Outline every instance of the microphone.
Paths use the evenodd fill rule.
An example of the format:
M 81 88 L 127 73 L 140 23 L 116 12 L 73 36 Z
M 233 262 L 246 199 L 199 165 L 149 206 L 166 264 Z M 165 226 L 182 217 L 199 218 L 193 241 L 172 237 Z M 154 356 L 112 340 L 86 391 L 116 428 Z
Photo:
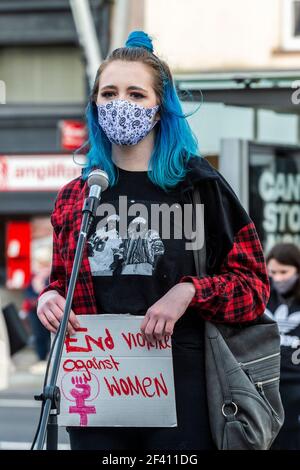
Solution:
M 101 192 L 106 190 L 107 189 L 109 185 L 109 181 L 107 173 L 105 171 L 98 169 L 91 171 L 88 177 L 88 185 L 90 189 L 88 198 L 93 197 L 99 200 L 100 200 Z
M 88 197 L 85 198 L 82 210 L 83 213 L 87 213 L 93 218 L 95 217 L 97 208 L 100 202 L 101 192 L 106 190 L 109 185 L 109 179 L 107 174 L 104 170 L 96 169 L 89 173 L 87 181 L 89 189 L 90 188 Z M 89 219 L 89 226 L 91 222 Z

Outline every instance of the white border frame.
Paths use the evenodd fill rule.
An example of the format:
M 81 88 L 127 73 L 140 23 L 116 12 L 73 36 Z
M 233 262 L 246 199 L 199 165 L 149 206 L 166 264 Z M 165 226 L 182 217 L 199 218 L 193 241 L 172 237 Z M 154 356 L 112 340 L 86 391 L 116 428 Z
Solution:
M 300 37 L 295 37 L 292 32 L 292 27 L 294 24 L 294 13 L 293 4 L 297 1 L 300 3 L 300 0 L 286 0 L 282 0 L 282 49 L 289 51 L 300 51 Z

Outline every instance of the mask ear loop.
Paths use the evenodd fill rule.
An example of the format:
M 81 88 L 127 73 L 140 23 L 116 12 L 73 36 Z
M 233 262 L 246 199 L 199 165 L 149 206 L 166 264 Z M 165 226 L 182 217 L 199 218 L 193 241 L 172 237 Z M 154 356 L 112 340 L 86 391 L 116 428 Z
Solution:
M 186 96 L 191 99 L 188 100 L 185 100 L 186 103 L 192 103 L 196 104 L 195 101 L 196 101 L 193 97 L 192 93 L 188 90 L 180 90 L 179 88 L 178 92 L 178 96 L 181 102 L 182 101 L 183 101 L 184 96 Z M 201 89 L 200 88 L 196 91 L 200 92 L 200 100 L 199 105 L 196 105 L 196 109 L 190 112 L 185 114 L 185 118 L 187 118 L 199 111 L 204 102 L 204 99 L 203 94 Z
M 170 83 L 170 80 L 165 75 L 163 71 L 162 70 L 163 81 L 163 85 L 164 89 L 168 86 L 173 86 L 180 102 L 184 101 L 190 103 L 195 103 L 196 100 L 194 98 L 192 92 L 186 89 L 180 89 L 178 85 L 178 81 L 175 80 Z M 180 115 L 178 113 L 177 116 L 179 117 L 186 118 L 190 117 L 199 111 L 204 102 L 204 97 L 201 89 L 199 87 L 198 91 L 200 94 L 200 100 L 199 105 L 196 105 L 196 109 L 188 113 L 184 113 Z M 186 96 L 190 99 L 188 100 L 184 100 L 185 95 Z
M 74 164 L 83 168 L 86 168 L 88 166 L 87 161 L 85 163 L 81 163 L 81 162 L 77 160 L 76 162 L 76 155 L 78 155 L 80 151 L 86 147 L 88 147 L 87 146 L 89 142 L 88 140 L 84 142 L 82 146 L 77 149 L 73 152 L 72 153 L 72 157 Z M 84 156 L 86 160 L 86 156 L 84 154 Z M 81 155 L 82 157 L 82 154 Z

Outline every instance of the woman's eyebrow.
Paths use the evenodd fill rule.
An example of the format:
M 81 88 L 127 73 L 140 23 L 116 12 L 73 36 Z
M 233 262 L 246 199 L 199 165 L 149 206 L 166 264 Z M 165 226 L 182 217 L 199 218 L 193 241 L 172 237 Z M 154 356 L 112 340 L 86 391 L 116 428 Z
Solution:
M 126 89 L 131 90 L 140 90 L 146 92 L 147 92 L 147 90 L 141 87 L 137 86 L 130 86 Z
M 134 85 L 127 87 L 127 90 L 138 90 L 142 91 L 146 93 L 147 91 L 147 90 L 139 86 L 132 86 Z M 117 88 L 117 86 L 113 85 L 106 85 L 102 87 L 101 86 L 100 90 L 108 89 L 112 89 L 116 90 Z
M 112 89 L 117 89 L 117 87 L 113 85 L 106 85 L 100 88 L 102 90 L 107 88 Z

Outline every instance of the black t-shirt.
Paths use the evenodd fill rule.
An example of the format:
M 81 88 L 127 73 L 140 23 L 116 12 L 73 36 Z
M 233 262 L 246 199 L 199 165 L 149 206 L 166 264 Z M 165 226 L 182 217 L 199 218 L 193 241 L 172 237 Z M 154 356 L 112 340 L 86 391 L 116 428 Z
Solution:
M 295 364 L 292 358 L 293 353 L 297 353 L 300 347 L 300 303 L 292 293 L 284 296 L 278 294 L 276 290 L 272 287 L 270 298 L 267 307 L 267 312 L 278 324 L 281 340 L 281 378 L 283 382 L 298 382 L 300 385 L 300 364 Z M 300 352 L 296 357 L 300 358 Z
M 146 171 L 128 171 L 119 168 L 119 179 L 116 186 L 109 188 L 101 194 L 101 209 L 105 209 L 105 204 L 109 204 L 109 212 L 104 212 L 96 217 L 90 230 L 87 244 L 97 306 L 100 313 L 129 313 L 137 315 L 144 315 L 149 307 L 158 300 L 185 275 L 196 275 L 192 250 L 186 250 L 186 238 L 180 236 L 183 231 L 183 213 L 180 195 L 180 184 L 170 191 L 166 192 L 151 182 Z M 189 307 L 186 312 L 176 323 L 174 334 L 180 332 L 180 336 L 189 337 L 192 343 L 199 342 L 203 332 L 203 321 L 198 312 Z M 159 215 L 159 207 L 163 215 Z M 135 204 L 144 205 L 139 207 Z M 173 211 L 169 210 L 172 205 Z

